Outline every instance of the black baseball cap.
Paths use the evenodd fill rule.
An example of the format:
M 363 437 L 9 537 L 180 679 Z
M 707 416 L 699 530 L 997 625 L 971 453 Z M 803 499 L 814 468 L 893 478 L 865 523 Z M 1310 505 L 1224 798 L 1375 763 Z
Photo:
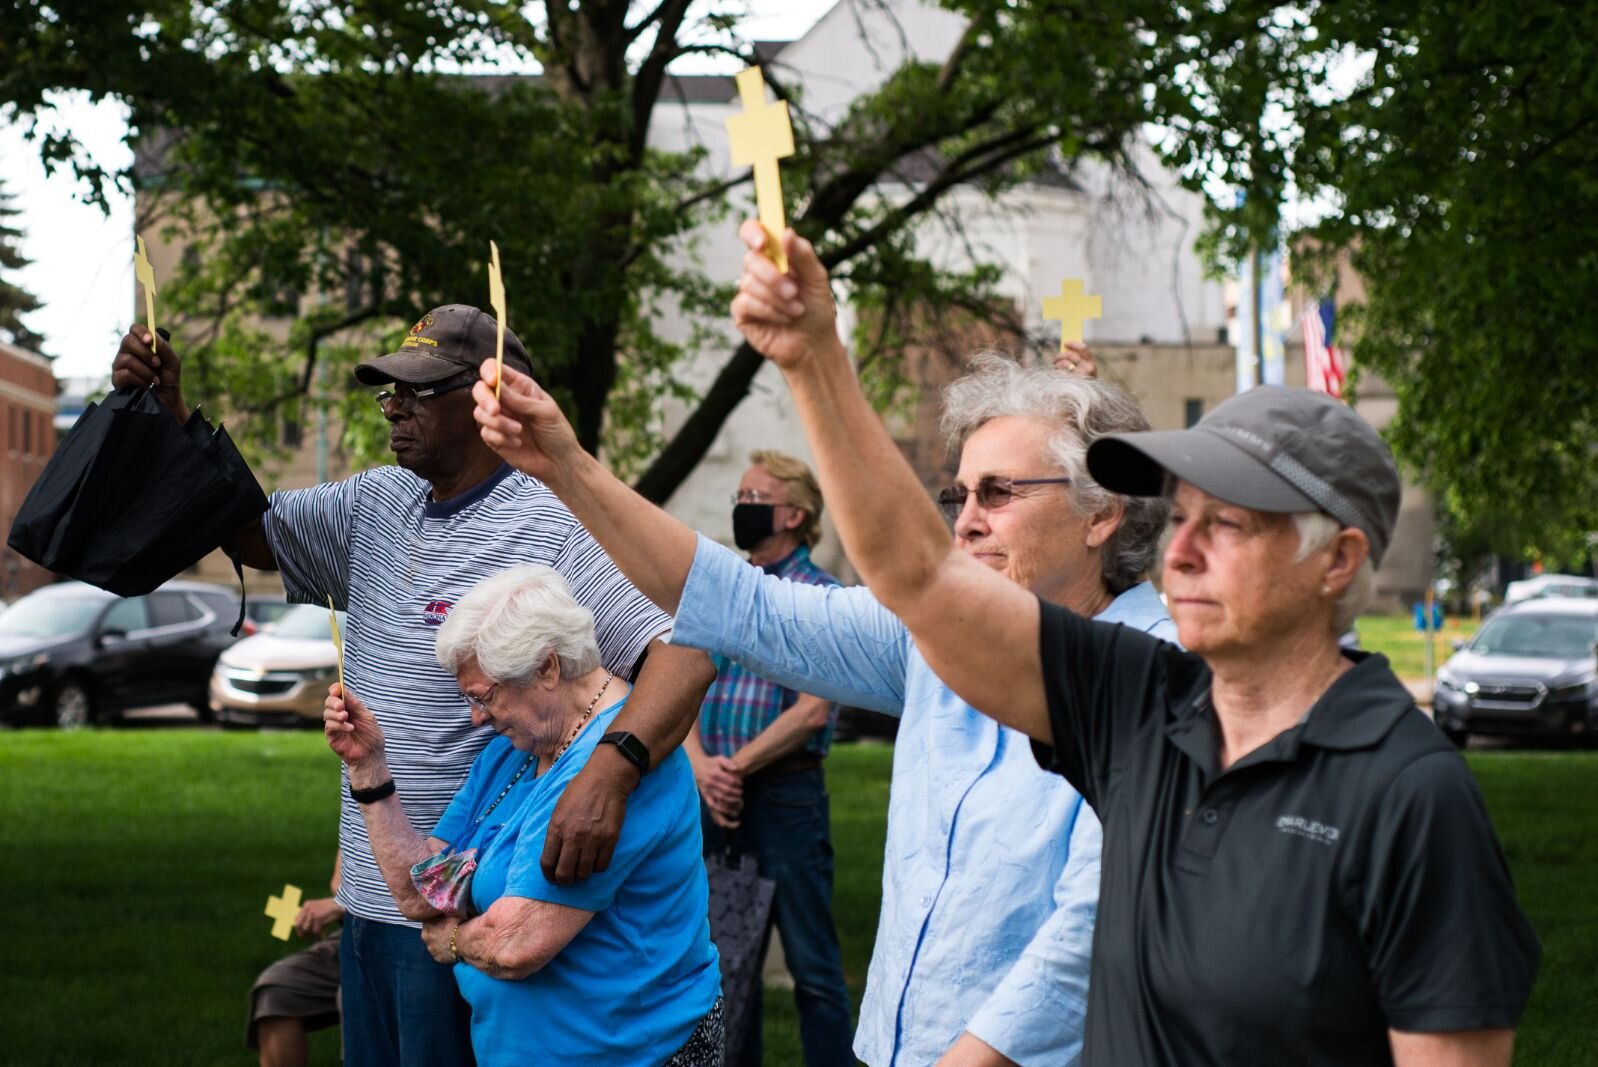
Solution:
M 497 320 L 479 308 L 461 304 L 440 306 L 427 313 L 409 330 L 398 351 L 358 364 L 353 374 L 365 385 L 381 385 L 393 382 L 422 385 L 439 382 L 477 368 L 486 360 L 494 360 L 496 352 Z M 531 374 L 530 360 L 523 345 L 511 330 L 506 329 L 504 343 L 504 358 L 506 363 L 525 373 Z
M 1108 490 L 1134 496 L 1156 496 L 1164 493 L 1168 475 L 1176 477 L 1220 500 L 1256 511 L 1280 513 L 1319 510 L 1344 525 L 1366 533 L 1373 563 L 1379 566 L 1398 516 L 1402 485 L 1392 454 L 1375 430 L 1347 405 L 1323 393 L 1298 388 L 1262 386 L 1225 400 L 1189 430 L 1112 434 L 1096 440 L 1087 451 L 1087 467 L 1094 478 Z

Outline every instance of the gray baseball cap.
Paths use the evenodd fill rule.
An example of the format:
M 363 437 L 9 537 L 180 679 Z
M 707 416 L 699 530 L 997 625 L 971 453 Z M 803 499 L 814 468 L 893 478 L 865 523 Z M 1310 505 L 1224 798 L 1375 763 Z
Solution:
M 398 351 L 357 364 L 354 374 L 365 385 L 383 385 L 392 381 L 419 386 L 442 381 L 479 367 L 482 362 L 496 358 L 497 320 L 481 309 L 467 305 L 454 304 L 439 307 L 428 312 L 409 330 Z M 505 333 L 504 356 L 506 362 L 524 373 L 531 373 L 530 360 L 522 344 L 508 327 Z
M 1317 510 L 1367 534 L 1373 563 L 1379 565 L 1389 543 L 1398 514 L 1402 485 L 1392 454 L 1375 430 L 1347 405 L 1325 394 L 1297 388 L 1264 385 L 1225 400 L 1189 430 L 1114 434 L 1096 440 L 1086 453 L 1089 472 L 1105 488 L 1132 496 L 1156 496 L 1164 492 L 1168 474 L 1219 499 L 1252 510 L 1278 513 Z

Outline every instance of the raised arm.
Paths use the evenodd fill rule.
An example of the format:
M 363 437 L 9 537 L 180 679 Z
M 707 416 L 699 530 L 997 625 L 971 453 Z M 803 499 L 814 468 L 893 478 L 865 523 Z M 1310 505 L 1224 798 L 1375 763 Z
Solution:
M 360 805 L 375 859 L 400 912 L 410 919 L 426 919 L 441 914 L 416 889 L 410 875 L 410 867 L 441 849 L 443 842 L 434 838 L 425 839 L 412 827 L 396 793 L 392 792 L 374 803 Z M 385 740 L 374 715 L 353 692 L 344 697 L 340 684 L 332 684 L 324 706 L 324 731 L 330 746 L 348 768 L 351 790 L 375 789 L 393 781 L 386 760 Z
M 601 546 L 635 587 L 664 610 L 674 613 L 694 557 L 696 538 L 694 531 L 633 491 L 583 449 L 555 400 L 530 378 L 507 366 L 499 399 L 494 396 L 497 367 L 486 360 L 481 367 L 482 381 L 474 386 L 475 414 L 484 441 L 512 466 L 548 485 Z
M 635 587 L 664 611 L 675 612 L 694 557 L 696 534 L 624 484 L 581 448 L 570 425 L 551 396 L 526 375 L 506 366 L 499 399 L 493 394 L 498 368 L 486 360 L 473 393 L 483 440 L 515 468 L 547 484 Z M 564 886 L 607 868 L 622 825 L 627 797 L 639 782 L 637 772 L 615 748 L 604 745 L 564 793 L 553 818 L 543 858 L 545 876 Z M 658 763 L 680 744 L 693 725 L 698 707 L 716 673 L 704 653 L 656 641 L 651 645 L 633 697 L 615 723 L 615 730 L 635 734 Z
M 739 232 L 748 247 L 739 294 L 732 303 L 733 320 L 753 346 L 782 369 L 792 391 L 817 463 L 819 477 L 846 551 L 877 598 L 907 625 L 922 653 L 939 678 L 973 706 L 1030 736 L 1050 739 L 1039 652 L 1039 608 L 1035 596 L 957 551 L 938 511 L 865 398 L 837 333 L 834 306 L 826 273 L 810 244 L 789 231 L 784 236 L 791 273 L 783 276 L 763 253 L 763 231 L 751 220 Z

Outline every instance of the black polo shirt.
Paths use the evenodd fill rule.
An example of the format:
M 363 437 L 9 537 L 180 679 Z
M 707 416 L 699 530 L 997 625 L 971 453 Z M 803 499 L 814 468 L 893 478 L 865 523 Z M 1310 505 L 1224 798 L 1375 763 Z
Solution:
M 1210 702 L 1210 672 L 1201 659 L 1140 632 L 1086 620 L 1044 602 L 1040 646 L 1055 747 L 1037 746 L 1040 763 L 1066 777 L 1096 809 L 1104 828 L 1100 900 L 1093 950 L 1084 1057 L 1088 1065 L 1197 1064 L 1390 1064 L 1389 1028 L 1417 1032 L 1514 1027 L 1530 995 L 1539 955 L 1538 941 L 1515 899 L 1508 870 L 1479 789 L 1461 757 L 1417 708 L 1380 655 L 1351 654 L 1357 665 L 1337 680 L 1301 723 L 1217 774 L 1218 734 Z

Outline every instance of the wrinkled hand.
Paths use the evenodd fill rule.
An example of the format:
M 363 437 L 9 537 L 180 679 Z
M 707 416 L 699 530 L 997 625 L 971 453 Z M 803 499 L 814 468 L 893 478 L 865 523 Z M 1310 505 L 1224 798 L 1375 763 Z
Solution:
M 554 399 L 529 377 L 508 366 L 504 368 L 504 378 L 499 399 L 493 395 L 498 370 L 494 361 L 486 359 L 480 366 L 480 381 L 473 386 L 472 394 L 477 405 L 474 412 L 483 440 L 512 467 L 548 483 L 582 450 L 572 427 Z
M 444 915 L 425 920 L 421 929 L 421 937 L 432 958 L 438 963 L 449 964 L 456 962 L 449 948 L 450 939 L 455 927 L 461 924 L 463 920 L 456 916 Z
M 724 829 L 737 829 L 740 824 L 743 801 L 743 782 L 741 772 L 733 759 L 721 756 L 707 756 L 694 770 L 696 784 L 714 823 Z
M 386 759 L 385 738 L 375 717 L 368 707 L 354 694 L 341 695 L 341 686 L 336 682 L 330 685 L 324 708 L 324 731 L 330 747 L 344 763 L 352 768 Z
M 767 235 L 756 220 L 746 220 L 738 234 L 747 246 L 738 293 L 730 305 L 733 321 L 750 345 L 771 361 L 786 369 L 796 366 L 807 357 L 830 346 L 841 347 L 837 334 L 836 311 L 828 277 L 810 242 L 798 237 L 790 228 L 782 235 L 790 272 L 783 274 L 765 253 Z
M 549 822 L 541 862 L 543 876 L 559 885 L 570 885 L 608 869 L 625 817 L 628 797 L 637 780 L 637 770 L 616 753 L 612 758 L 591 758 L 564 790 Z M 601 746 L 595 756 L 603 757 L 608 746 Z
M 1097 378 L 1096 360 L 1090 348 L 1083 341 L 1066 341 L 1063 349 L 1052 362 L 1055 369 L 1090 378 Z
M 294 919 L 294 929 L 300 938 L 311 939 L 320 938 L 329 925 L 341 921 L 345 914 L 345 909 L 333 898 L 319 898 L 305 902 Z
M 136 325 L 123 337 L 112 367 L 112 388 L 145 388 L 155 384 L 158 401 L 180 422 L 187 422 L 190 412 L 182 397 L 180 358 L 167 341 L 151 334 L 147 327 Z

